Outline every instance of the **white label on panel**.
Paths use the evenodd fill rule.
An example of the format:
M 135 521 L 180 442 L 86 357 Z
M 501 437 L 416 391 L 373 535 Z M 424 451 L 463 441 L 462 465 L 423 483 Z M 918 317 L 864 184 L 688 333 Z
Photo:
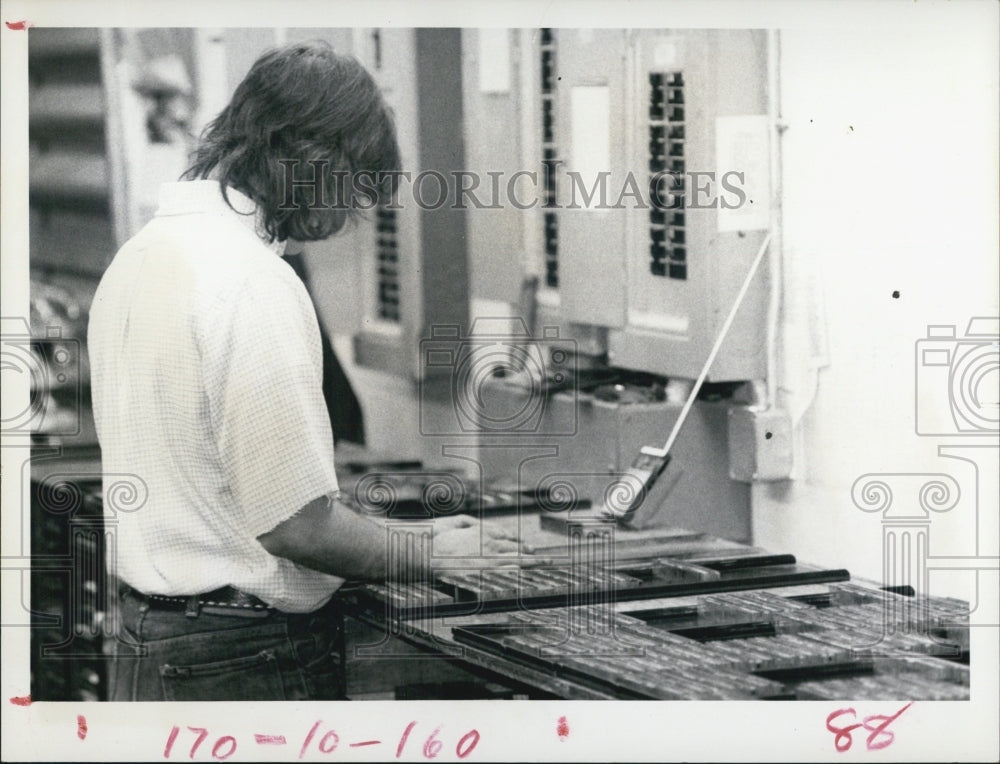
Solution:
M 685 315 L 671 315 L 664 312 L 657 312 L 628 310 L 628 325 L 632 328 L 653 330 L 659 333 L 686 335 L 690 329 L 690 317 Z
M 479 88 L 481 93 L 508 93 L 511 85 L 509 30 L 505 29 L 479 29 L 478 36 Z
M 489 327 L 490 332 L 506 336 L 512 336 L 519 333 L 523 334 L 522 324 L 517 323 L 521 320 L 515 315 L 515 308 L 510 303 L 482 298 L 472 297 L 469 304 L 470 316 L 470 322 L 482 321 L 480 325 Z
M 767 115 L 746 115 L 741 116 L 717 117 L 716 122 L 716 175 L 713 186 L 718 206 L 718 228 L 720 232 L 768 229 L 770 223 L 771 203 L 769 140 L 769 123 Z M 705 204 L 706 200 L 701 198 L 700 203 Z
M 600 178 L 600 173 L 610 173 L 610 95 L 608 86 L 574 86 L 571 91 L 571 111 L 572 163 L 569 170 L 578 173 L 584 189 L 589 193 Z M 589 205 L 596 209 L 601 197 L 597 192 Z M 577 204 L 583 203 L 578 195 Z M 575 189 L 579 195 L 580 189 Z
M 667 42 L 661 41 L 656 43 L 654 50 L 654 65 L 659 68 L 672 68 L 677 65 L 678 55 L 677 45 L 672 42 Z

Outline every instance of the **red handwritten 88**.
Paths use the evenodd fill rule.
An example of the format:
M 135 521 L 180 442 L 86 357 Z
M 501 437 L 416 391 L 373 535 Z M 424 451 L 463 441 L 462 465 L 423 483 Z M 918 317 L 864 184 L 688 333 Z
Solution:
M 855 709 L 850 707 L 836 710 L 829 714 L 826 719 L 826 728 L 835 735 L 834 744 L 837 751 L 841 753 L 848 751 L 853 743 L 852 732 L 856 729 L 862 727 L 870 732 L 866 740 L 866 746 L 869 751 L 882 749 L 890 745 L 895 739 L 894 733 L 887 730 L 888 726 L 912 705 L 911 701 L 894 714 L 890 716 L 882 715 L 872 715 L 865 717 L 862 722 L 841 726 L 834 725 L 833 721 L 843 715 L 849 714 L 856 718 Z

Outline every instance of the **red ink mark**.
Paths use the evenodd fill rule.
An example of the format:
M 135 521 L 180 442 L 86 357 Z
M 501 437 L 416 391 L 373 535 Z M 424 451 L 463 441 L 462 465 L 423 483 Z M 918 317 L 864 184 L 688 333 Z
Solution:
M 77 715 L 77 721 L 78 727 L 77 734 L 80 740 L 85 740 L 88 730 L 87 722 L 83 715 Z
M 404 730 L 397 747 L 396 758 L 400 758 L 409 736 L 417 721 L 411 721 Z
M 439 753 L 443 745 L 441 741 L 437 740 L 436 737 L 442 727 L 438 726 L 430 735 L 424 745 L 423 752 L 424 757 L 430 759 L 435 758 Z
M 34 24 L 30 22 L 22 20 L 23 21 L 11 22 L 5 22 L 6 26 L 11 30 L 16 31 L 24 31 L 34 26 Z
M 163 754 L 164 758 L 169 758 L 174 743 L 179 733 L 179 726 L 173 726 L 168 738 Z
M 565 716 L 562 716 L 558 718 L 557 733 L 561 741 L 565 741 L 569 735 L 570 729 Z
M 382 741 L 378 740 L 369 740 L 371 741 L 366 741 L 354 743 L 350 743 L 350 747 L 357 747 L 368 746 L 372 745 L 381 744 Z
M 826 723 L 826 727 L 830 732 L 835 734 L 835 747 L 838 752 L 846 752 L 852 744 L 851 731 L 863 725 L 857 723 L 844 727 L 834 727 L 831 722 L 839 716 L 844 714 L 849 713 L 853 716 L 855 712 L 853 708 L 845 708 L 836 710 L 827 716 Z
M 873 715 L 865 718 L 864 723 L 865 729 L 872 733 L 868 737 L 866 741 L 866 746 L 868 750 L 878 750 L 886 747 L 894 741 L 894 733 L 887 730 L 888 725 L 896 719 L 912 705 L 912 700 L 891 716 L 877 715 Z M 874 720 L 881 720 L 881 723 L 873 727 L 869 724 Z M 880 735 L 885 735 L 889 739 L 882 741 L 876 741 Z
M 234 754 L 237 748 L 237 741 L 232 735 L 223 735 L 216 740 L 211 751 L 211 755 L 215 760 L 224 761 Z M 194 759 L 199 748 L 209 735 L 209 731 L 205 728 L 187 726 L 187 730 L 197 735 L 189 753 L 189 758 Z M 163 753 L 163 758 L 170 758 L 172 751 L 181 729 L 175 725 L 169 734 Z M 254 735 L 259 744 L 262 738 L 270 737 L 276 742 L 285 743 L 284 736 L 268 736 Z
M 853 743 L 851 733 L 856 729 L 862 727 L 871 733 L 866 740 L 866 746 L 869 751 L 882 749 L 894 742 L 894 733 L 889 731 L 887 727 L 913 704 L 909 702 L 894 714 L 890 716 L 882 715 L 872 715 L 864 718 L 863 722 L 852 724 L 842 727 L 832 725 L 833 720 L 842 715 L 847 714 L 856 717 L 855 708 L 844 708 L 836 710 L 827 716 L 826 723 L 826 728 L 835 735 L 834 743 L 837 751 L 843 753 L 850 749 Z
M 226 759 L 235 752 L 237 745 L 235 737 L 227 735 L 219 738 L 213 747 L 212 752 L 212 757 L 220 761 Z M 229 745 L 229 750 L 225 752 L 221 750 L 224 745 Z
M 197 733 L 198 736 L 190 751 L 189 758 L 194 758 L 198 749 L 207 737 L 209 735 L 207 728 L 200 728 L 188 726 L 187 729 L 192 732 Z
M 279 745 L 285 745 L 287 742 L 285 736 L 281 735 L 270 735 L 254 734 L 255 741 L 257 744 L 268 745 L 274 744 Z
M 479 742 L 480 738 L 480 734 L 476 729 L 472 729 L 461 738 L 456 746 L 456 753 L 459 758 L 462 759 L 469 755 Z
M 15 697 L 10 698 L 10 702 L 15 705 L 24 707 L 32 705 L 32 699 L 30 695 L 25 696 L 21 696 Z
M 304 755 L 318 728 L 321 722 L 317 720 L 314 724 L 307 735 L 300 750 L 299 759 L 303 758 Z
M 331 753 L 336 749 L 339 743 L 339 735 L 333 730 L 329 730 L 320 741 L 318 746 L 321 753 Z

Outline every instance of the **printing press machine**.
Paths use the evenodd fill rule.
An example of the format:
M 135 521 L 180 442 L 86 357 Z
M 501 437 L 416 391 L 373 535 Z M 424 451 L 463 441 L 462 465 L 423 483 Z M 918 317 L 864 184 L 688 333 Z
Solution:
M 914 591 L 888 591 L 873 583 L 853 580 L 846 569 L 825 569 L 801 563 L 791 554 L 770 552 L 703 533 L 674 528 L 633 529 L 599 520 L 580 502 L 570 510 L 539 507 L 546 497 L 526 496 L 525 508 L 479 501 L 484 522 L 518 535 L 534 552 L 513 558 L 455 560 L 435 572 L 433 581 L 347 586 L 340 594 L 351 616 L 347 661 L 349 693 L 358 698 L 749 699 L 969 699 L 969 636 L 966 603 L 946 598 L 912 596 Z M 430 554 L 430 525 L 426 524 L 412 554 Z M 407 520 L 419 523 L 410 506 L 401 502 Z M 396 529 L 387 528 L 390 545 Z
M 348 610 L 346 663 L 349 698 L 358 699 L 558 698 L 579 699 L 969 699 L 968 604 L 947 598 L 919 598 L 851 578 L 849 571 L 804 565 L 789 554 L 777 554 L 703 533 L 667 528 L 636 530 L 592 520 L 584 505 L 554 512 L 529 496 L 522 511 L 489 492 L 482 521 L 518 535 L 535 553 L 513 557 L 455 559 L 430 582 L 345 585 L 338 596 Z M 83 603 L 91 623 L 64 623 L 64 629 L 36 625 L 49 658 L 65 653 L 61 660 L 33 660 L 34 670 L 59 671 L 64 678 L 47 690 L 54 699 L 69 699 L 70 690 L 102 694 L 104 663 L 113 599 L 106 597 L 102 557 L 114 531 L 99 532 L 101 493 L 99 480 L 79 481 L 80 507 L 62 536 L 47 536 L 45 543 L 68 550 L 50 559 L 57 569 L 84 565 L 93 575 L 73 578 L 59 601 Z M 66 485 L 41 462 L 34 465 L 36 491 Z M 34 595 L 44 599 L 40 588 L 62 578 L 47 575 L 39 557 Z M 417 524 L 428 554 L 430 527 L 411 515 L 406 519 Z

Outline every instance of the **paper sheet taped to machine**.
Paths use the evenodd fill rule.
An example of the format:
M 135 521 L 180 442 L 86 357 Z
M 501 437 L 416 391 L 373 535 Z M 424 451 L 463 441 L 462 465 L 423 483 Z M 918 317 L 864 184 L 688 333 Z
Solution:
M 602 174 L 611 171 L 610 118 L 610 92 L 607 86 L 597 85 L 573 86 L 570 93 L 570 104 L 572 160 L 571 170 L 578 172 L 584 189 L 592 189 Z
M 504 94 L 510 92 L 511 80 L 509 29 L 487 29 L 478 30 L 479 76 L 479 89 L 482 94 Z
M 769 138 L 769 124 L 767 115 L 720 116 L 716 120 L 716 182 L 721 183 L 726 173 L 741 173 L 742 181 L 731 176 L 730 184 L 742 189 L 745 197 L 741 204 L 734 194 L 726 192 L 719 201 L 718 214 L 718 228 L 719 232 L 761 230 L 769 228 L 771 209 L 771 196 Z

